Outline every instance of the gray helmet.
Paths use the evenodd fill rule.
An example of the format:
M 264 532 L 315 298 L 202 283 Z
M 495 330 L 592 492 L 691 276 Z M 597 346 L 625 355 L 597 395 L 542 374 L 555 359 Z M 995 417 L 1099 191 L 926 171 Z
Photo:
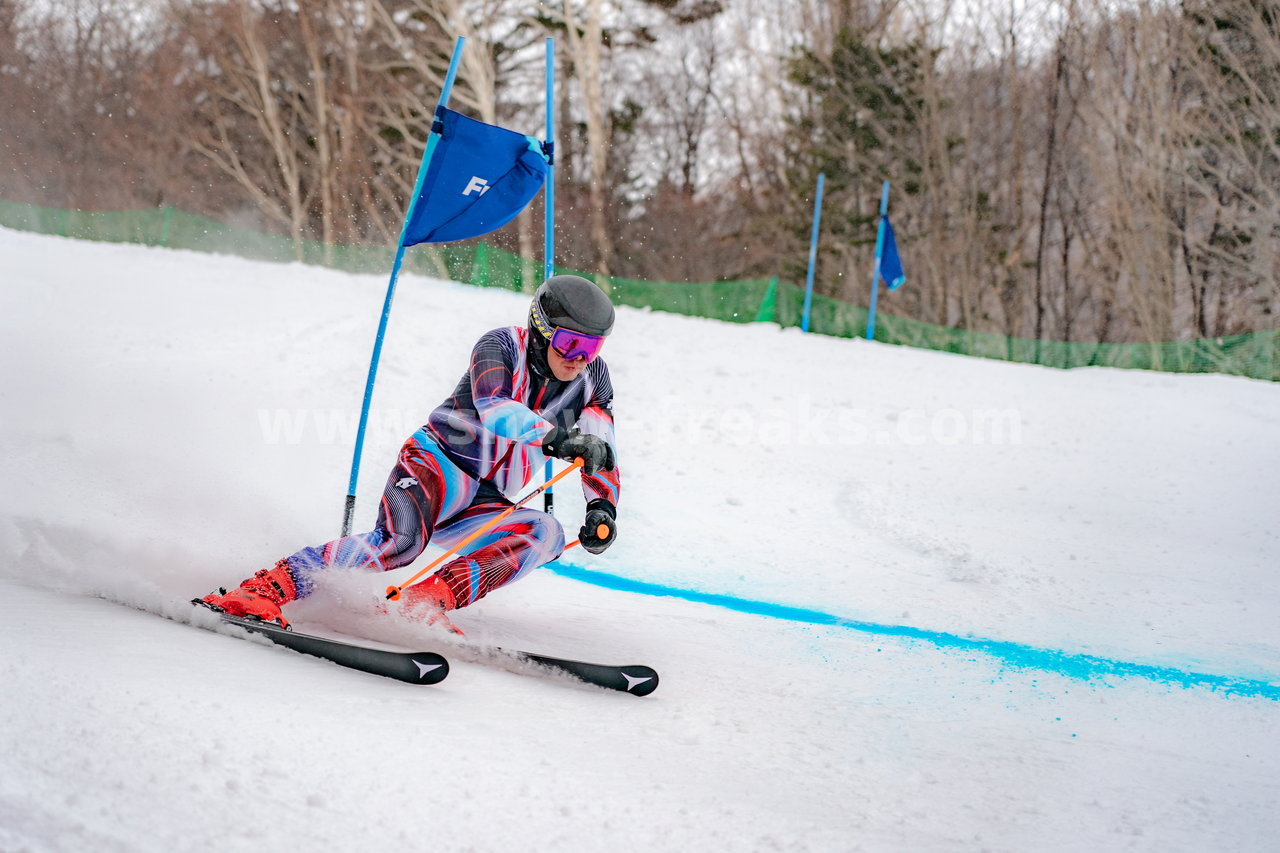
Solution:
M 550 339 L 553 329 L 558 326 L 591 335 L 608 336 L 613 328 L 615 316 L 614 307 L 606 294 L 591 281 L 577 275 L 557 275 L 546 280 L 535 292 L 530 309 L 529 326 L 544 343 Z

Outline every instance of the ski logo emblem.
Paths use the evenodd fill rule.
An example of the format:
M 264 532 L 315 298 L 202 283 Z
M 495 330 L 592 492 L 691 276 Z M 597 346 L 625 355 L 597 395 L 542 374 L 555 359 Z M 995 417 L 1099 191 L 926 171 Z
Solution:
M 620 674 L 627 680 L 627 691 L 631 691 L 637 686 L 646 682 L 652 680 L 652 676 L 638 677 L 629 676 L 624 672 Z
M 489 182 L 485 179 L 478 176 L 472 176 L 462 194 L 466 197 L 477 191 L 482 197 L 490 188 Z
M 406 490 L 414 486 L 418 485 L 418 480 L 413 477 L 406 477 L 399 480 L 395 485 L 402 490 Z
M 414 659 L 413 662 L 419 669 L 419 677 L 424 678 L 429 673 L 440 668 L 441 664 L 425 664 Z

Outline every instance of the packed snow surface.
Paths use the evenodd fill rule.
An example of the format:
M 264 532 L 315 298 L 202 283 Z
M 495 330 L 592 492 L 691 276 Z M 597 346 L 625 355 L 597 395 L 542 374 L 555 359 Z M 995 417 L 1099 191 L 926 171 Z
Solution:
M 0 673 L 0 851 L 596 851 L 1276 850 L 1280 818 L 1280 386 L 1241 378 L 1095 369 L 1060 371 L 622 308 L 605 354 L 614 379 L 623 488 L 617 545 L 599 558 L 577 551 L 456 615 L 466 643 L 375 609 L 390 576 L 339 572 L 288 611 L 300 629 L 446 653 L 454 668 L 442 685 L 415 688 L 209 628 L 184 602 L 337 534 L 372 341 L 386 278 L 158 249 L 85 243 L 0 229 Z M 360 479 L 357 527 L 369 528 L 395 451 L 461 377 L 473 341 L 491 327 L 524 322 L 526 296 L 405 276 L 395 298 Z M 649 663 L 661 672 L 661 687 L 643 700 L 486 659 L 491 645 L 613 663 Z M 577 486 L 557 489 L 558 515 L 574 535 L 584 504 Z

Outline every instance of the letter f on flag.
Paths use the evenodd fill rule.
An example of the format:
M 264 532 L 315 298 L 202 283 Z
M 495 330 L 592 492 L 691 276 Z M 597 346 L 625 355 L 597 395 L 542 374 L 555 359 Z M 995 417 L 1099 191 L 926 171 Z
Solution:
M 548 162 L 539 139 L 474 120 L 444 107 L 438 107 L 433 132 L 439 136 L 426 164 L 426 173 L 406 220 L 401 240 L 402 246 L 463 240 L 496 230 L 514 219 L 541 189 L 546 178 Z

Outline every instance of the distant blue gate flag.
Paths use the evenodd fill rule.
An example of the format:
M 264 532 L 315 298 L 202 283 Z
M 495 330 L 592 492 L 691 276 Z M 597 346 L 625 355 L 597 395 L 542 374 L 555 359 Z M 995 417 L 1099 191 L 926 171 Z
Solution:
M 496 230 L 514 219 L 543 187 L 548 165 L 540 140 L 469 118 L 457 112 L 442 107 L 437 110 L 437 121 L 433 131 L 439 135 L 419 196 L 414 201 L 402 235 L 402 246 L 463 240 Z
M 905 282 L 905 277 L 892 226 L 887 214 L 884 218 L 884 243 L 882 256 L 879 265 L 879 275 L 889 290 L 895 290 Z
M 888 216 L 888 207 L 890 184 L 887 180 L 883 184 L 875 251 L 873 275 L 869 305 L 866 340 L 874 340 L 874 335 L 879 285 L 882 279 L 890 291 L 897 289 L 906 281 L 893 229 Z

